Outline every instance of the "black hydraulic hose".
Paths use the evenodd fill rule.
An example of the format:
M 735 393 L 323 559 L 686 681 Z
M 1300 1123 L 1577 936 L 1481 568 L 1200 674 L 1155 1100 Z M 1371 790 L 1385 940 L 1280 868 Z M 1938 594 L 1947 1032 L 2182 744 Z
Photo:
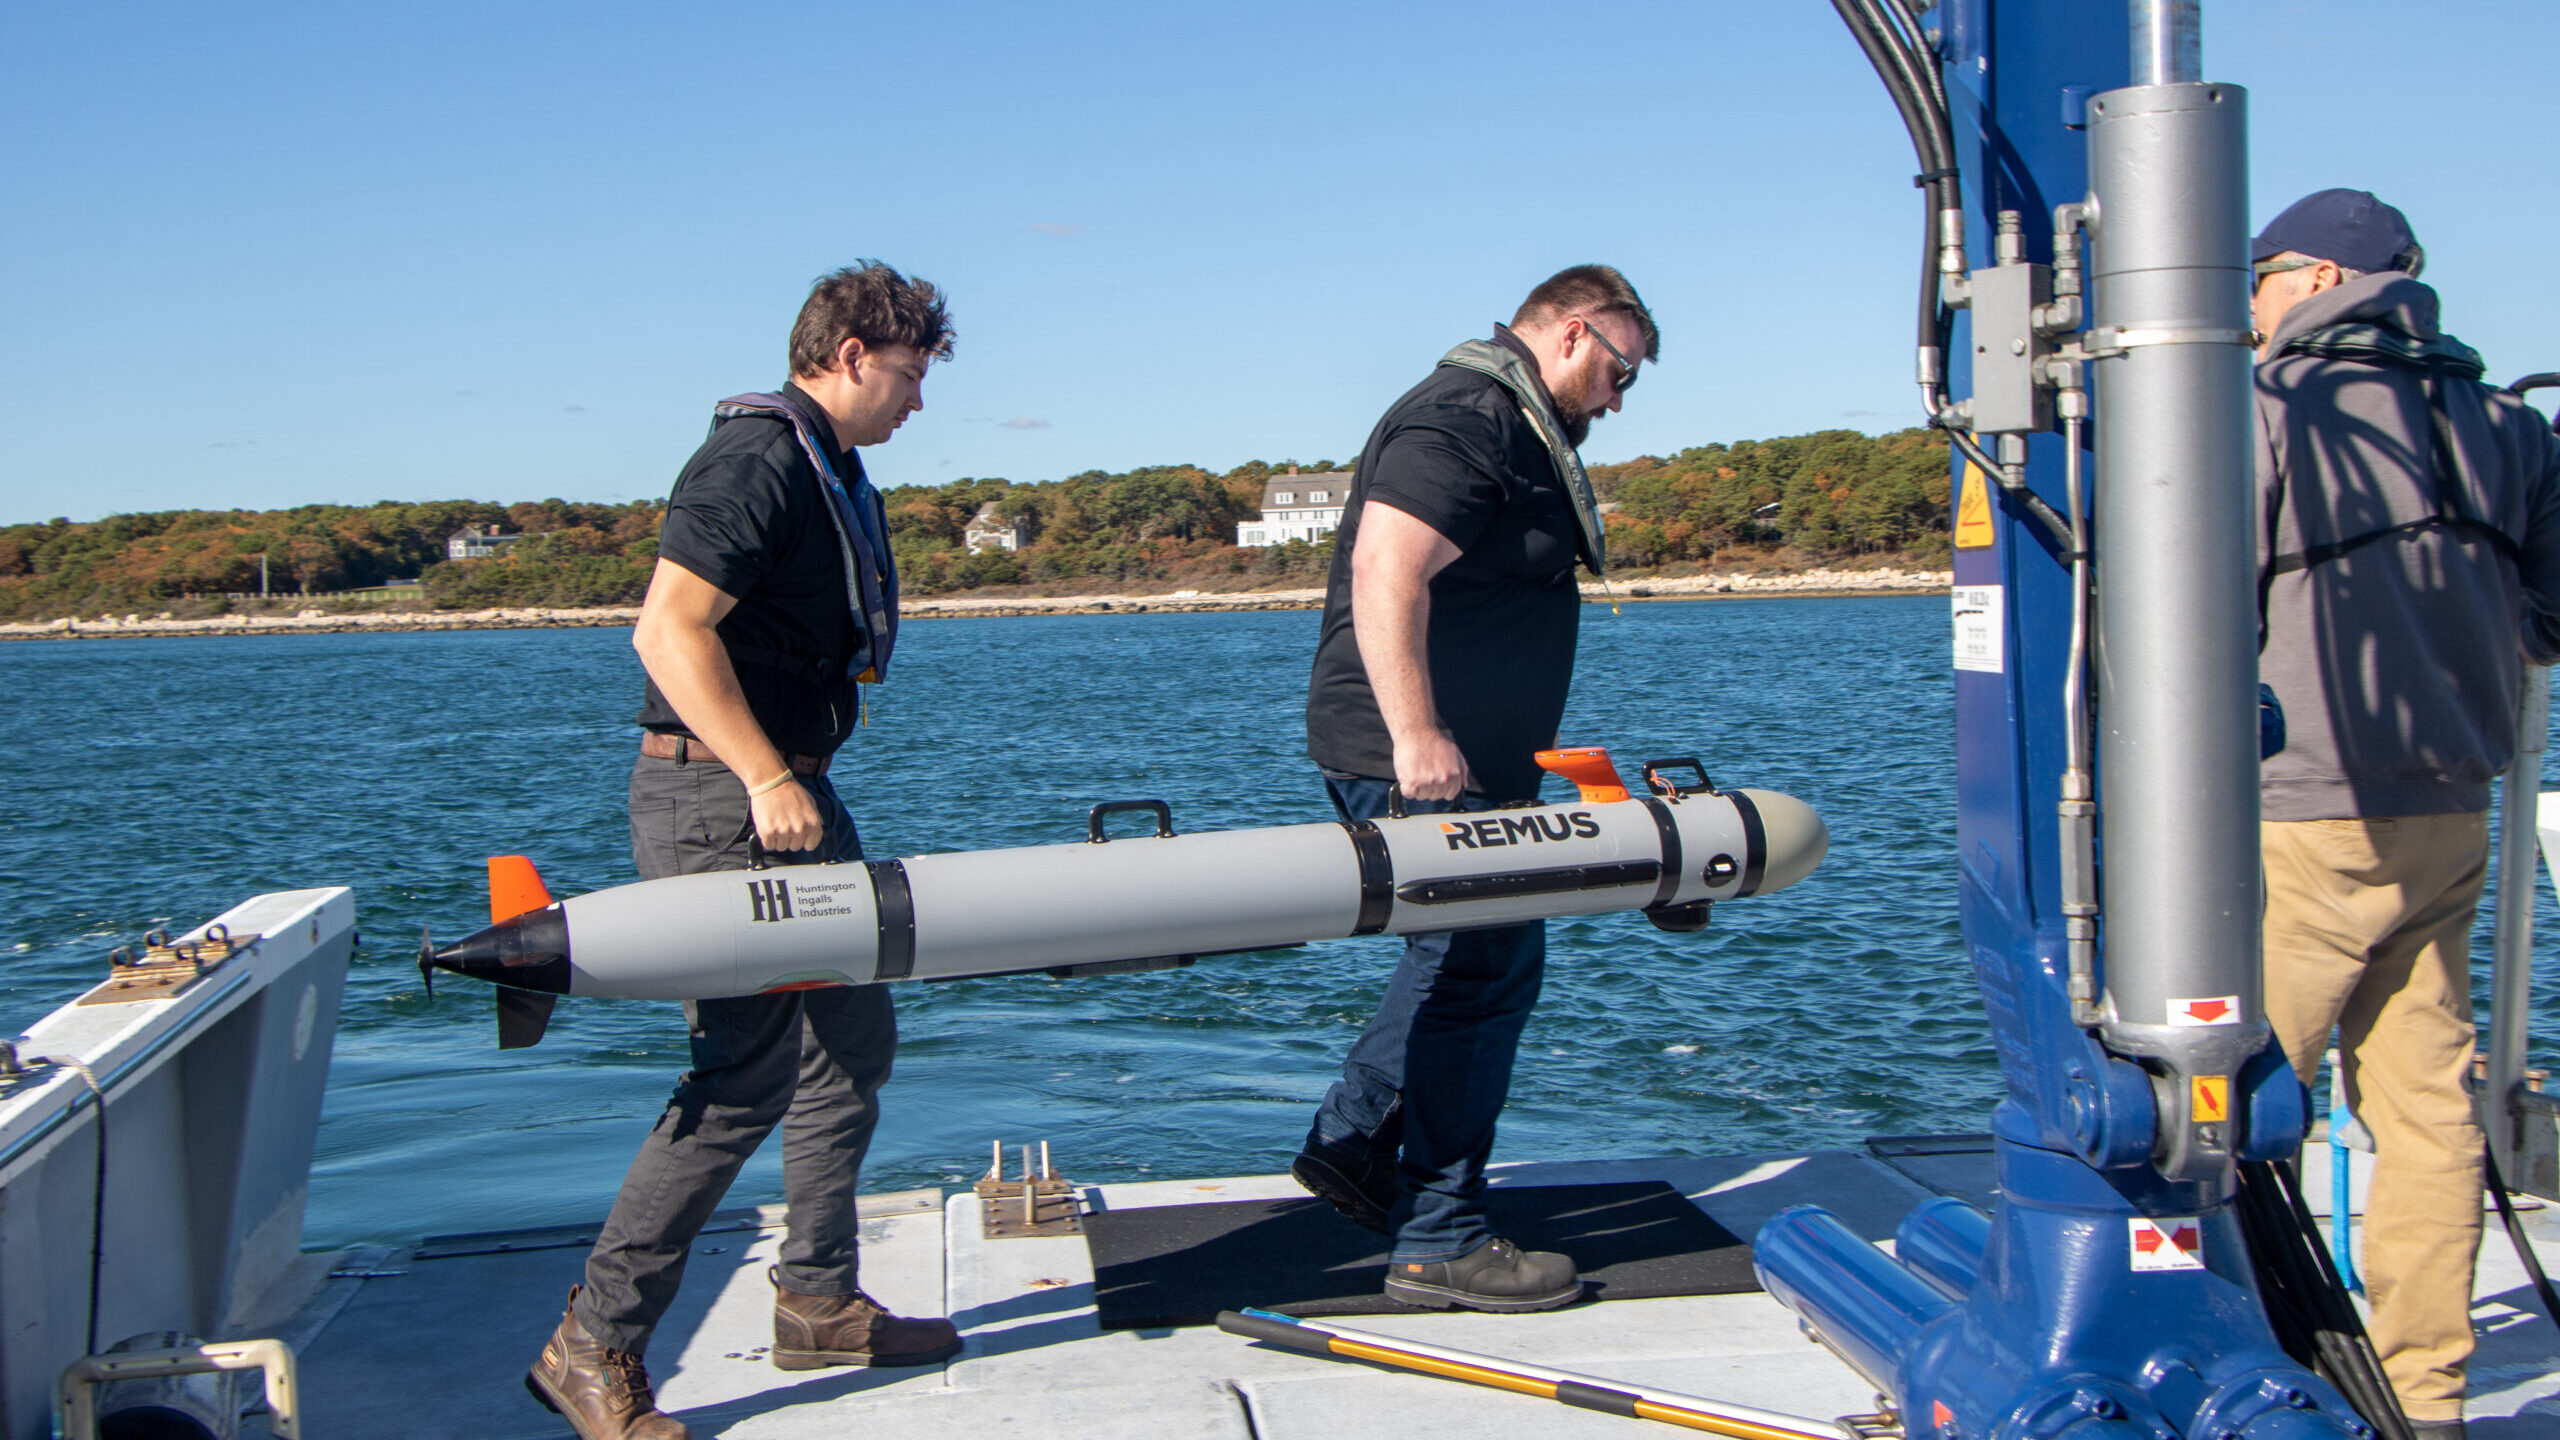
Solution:
M 1895 78 L 1888 82 L 1909 95 L 1912 107 L 1923 121 L 1914 138 L 1925 172 L 1951 172 L 1955 166 L 1953 134 L 1942 82 L 1936 74 L 1934 60 L 1920 45 L 1916 33 L 1899 28 L 1886 8 L 1887 0 L 1856 0 L 1871 32 L 1879 39 L 1894 66 Z
M 1944 244 L 1939 217 L 1962 204 L 1952 124 L 1943 83 L 1908 0 L 1833 0 L 1834 7 L 1868 58 L 1902 116 L 1922 170 L 1915 180 L 1924 193 L 1924 263 L 1919 292 L 1917 348 L 1925 356 L 1935 356 L 1935 369 L 1946 363 L 1953 316 L 1940 301 L 1938 255 Z M 2070 525 L 2056 510 L 1984 451 L 1974 438 L 1950 426 L 1937 411 L 1944 373 L 1922 379 L 1931 410 L 1926 423 L 1945 431 L 1954 447 L 2019 505 L 2031 529 L 2054 555 L 2068 560 L 2076 553 Z
M 1953 132 L 1943 83 L 1933 59 L 1921 44 L 1916 20 L 1902 0 L 1834 0 L 1835 6 L 1866 54 L 1903 118 L 1921 170 L 1915 181 L 1924 194 L 1924 260 L 1918 295 L 1917 346 L 1944 357 L 1951 317 L 1939 300 L 1939 254 L 1945 242 L 1939 226 L 1942 213 L 1961 206 Z M 1889 14 L 1887 2 L 1898 8 Z
M 1889 10 L 1900 23 L 1900 34 L 1905 48 L 1915 56 L 1927 56 L 1929 49 L 1925 27 L 1920 20 L 1918 8 L 1908 0 L 1888 0 Z M 1942 77 L 1935 65 L 1924 65 L 1923 70 L 1935 111 L 1943 118 L 1948 114 L 1947 95 Z M 1948 144 L 1952 146 L 1952 124 L 1947 126 Z
M 1952 128 L 1947 116 L 1943 86 L 1916 30 L 1897 22 L 1907 12 L 1896 8 L 1897 0 L 1853 0 L 1859 27 L 1872 36 L 1892 68 L 1882 72 L 1889 87 L 1905 95 L 1922 123 L 1914 127 L 1915 146 L 1924 167 L 1935 169 L 1950 165 L 1953 159 Z
M 1885 12 L 1879 0 L 1834 0 L 1836 5 L 1903 117 L 1921 172 L 1915 183 L 1925 190 L 1933 207 L 1952 202 L 1956 166 L 1953 133 L 1942 82 L 1933 59 Z
M 1903 119 L 1920 169 L 1917 181 L 1924 194 L 1924 255 L 1918 291 L 1917 348 L 1944 356 L 1948 319 L 1938 297 L 1938 262 L 1943 243 L 1940 214 L 1959 203 L 1954 176 L 1952 132 L 1934 65 L 1910 52 L 1899 33 L 1872 6 L 1872 0 L 1833 0 L 1835 9 L 1870 62 Z
M 2067 561 L 2077 554 L 2070 524 L 2050 503 L 2013 477 L 2002 463 L 1985 451 L 1974 437 L 1961 430 L 1940 426 L 1955 448 L 2022 507 L 2031 526 L 2056 556 Z
M 1940 168 L 1933 153 L 1935 136 L 1923 112 L 1924 96 L 1914 93 L 1909 84 L 1908 58 L 1875 25 L 1860 0 L 1832 0 L 1835 8 L 1868 58 L 1901 115 L 1923 172 Z
M 2239 1167 L 2238 1208 L 2263 1304 L 2272 1328 L 2288 1354 L 2333 1384 L 2384 1440 L 2415 1440 L 2415 1436 L 2331 1260 L 2289 1162 L 2245 1162 Z
M 2487 1183 L 2506 1231 L 2548 1316 L 2560 1324 L 2560 1295 L 2546 1276 L 2517 1215 L 2495 1160 L 2493 1150 L 2484 1146 L 2484 1161 Z M 2560 376 L 2553 376 L 2553 383 L 2560 384 Z
M 2331 1265 L 2297 1193 L 2288 1188 L 2289 1170 L 2277 1164 L 2244 1164 L 2237 1198 L 2265 1311 L 2287 1353 L 2337 1386 L 2354 1408 L 2388 1440 L 2411 1440 L 2408 1426 Z
M 1923 234 L 1923 260 L 1918 289 L 1918 312 L 1915 344 L 1920 351 L 1933 351 L 1938 355 L 1939 383 L 1943 385 L 1946 339 L 1951 329 L 1951 319 L 1940 300 L 1938 286 L 1939 253 L 1943 247 L 1940 204 L 1933 187 L 1922 187 L 1929 192 L 1924 198 L 1926 209 Z M 1929 423 L 1934 425 L 1936 417 L 1932 415 Z
M 1878 5 L 1878 0 L 1835 0 L 1835 6 L 1864 50 L 1903 118 L 1920 170 L 1914 182 L 1922 190 L 1928 207 L 1925 219 L 1933 250 L 1937 247 L 1938 213 L 1959 203 L 1952 127 L 1934 61 L 1919 51 Z M 1934 253 L 1931 270 L 1924 278 L 1924 303 L 1934 311 L 1935 287 Z

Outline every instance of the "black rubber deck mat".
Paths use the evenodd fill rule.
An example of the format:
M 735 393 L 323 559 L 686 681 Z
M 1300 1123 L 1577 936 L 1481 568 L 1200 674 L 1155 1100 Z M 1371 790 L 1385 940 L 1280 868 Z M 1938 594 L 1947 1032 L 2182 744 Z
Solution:
M 1411 1309 L 1384 1297 L 1388 1241 L 1340 1216 L 1323 1200 L 1302 1197 L 1102 1211 L 1082 1222 L 1095 1269 L 1099 1325 L 1108 1330 L 1211 1324 L 1218 1310 L 1253 1307 L 1302 1316 L 1396 1313 Z M 1749 1247 L 1662 1181 L 1490 1189 L 1487 1193 L 1494 1230 L 1527 1248 L 1557 1250 L 1573 1256 L 1595 1300 L 1756 1291 Z
M 1932 1134 L 1870 1137 L 1865 1144 L 1873 1156 L 1938 1194 L 1959 1198 L 1987 1212 L 1995 1206 L 1998 1193 L 1998 1159 L 1993 1138 L 1986 1134 Z

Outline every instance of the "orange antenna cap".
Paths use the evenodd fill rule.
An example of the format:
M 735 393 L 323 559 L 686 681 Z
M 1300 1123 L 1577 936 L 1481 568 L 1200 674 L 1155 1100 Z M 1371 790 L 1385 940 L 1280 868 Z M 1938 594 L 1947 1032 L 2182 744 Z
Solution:
M 1604 803 L 1628 800 L 1630 795 L 1605 747 L 1570 747 L 1539 751 L 1534 758 L 1541 767 L 1572 782 L 1578 787 L 1581 801 L 1588 803 Z
M 492 924 L 552 905 L 553 899 L 530 857 L 515 855 L 491 857 L 487 861 Z

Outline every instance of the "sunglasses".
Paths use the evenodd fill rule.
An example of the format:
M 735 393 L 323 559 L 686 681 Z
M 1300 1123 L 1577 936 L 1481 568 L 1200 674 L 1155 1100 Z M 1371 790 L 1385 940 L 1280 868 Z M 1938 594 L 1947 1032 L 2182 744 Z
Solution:
M 2316 257 L 2297 256 L 2292 258 L 2275 258 L 2253 262 L 2252 269 L 2254 283 L 2262 285 L 2266 279 L 2278 274 L 2311 267 L 2324 262 Z
M 1601 345 L 1620 367 L 1619 373 L 1613 382 L 1614 393 L 1622 394 L 1631 389 L 1637 378 L 1637 362 L 1631 361 L 1595 327 L 1586 319 L 1584 323 L 1588 334 Z

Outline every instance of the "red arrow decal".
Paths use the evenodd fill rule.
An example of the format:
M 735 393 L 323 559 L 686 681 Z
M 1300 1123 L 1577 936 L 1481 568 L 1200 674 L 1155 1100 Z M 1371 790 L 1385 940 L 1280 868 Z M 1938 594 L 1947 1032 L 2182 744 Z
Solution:
M 2200 1245 L 2200 1229 L 2195 1225 L 2182 1226 L 2174 1232 L 2170 1238 L 2179 1249 L 2190 1254 L 2195 1253 Z
M 2232 1007 L 2221 999 L 2190 1002 L 2186 1012 L 2189 1016 L 2200 1021 L 2209 1022 L 2219 1020 L 2232 1011 Z
M 2135 1248 L 2142 1253 L 2149 1254 L 2158 1250 L 2165 1238 L 2156 1227 L 2145 1226 L 2134 1234 L 2132 1241 Z

